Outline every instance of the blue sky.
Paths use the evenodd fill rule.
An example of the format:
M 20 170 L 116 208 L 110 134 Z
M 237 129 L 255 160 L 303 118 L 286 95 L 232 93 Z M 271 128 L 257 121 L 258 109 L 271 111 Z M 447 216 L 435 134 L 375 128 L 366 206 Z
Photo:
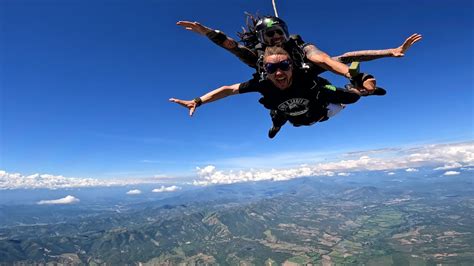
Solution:
M 423 34 L 423 40 L 412 47 L 403 58 L 388 58 L 362 64 L 363 70 L 376 76 L 380 85 L 389 91 L 385 97 L 366 97 L 327 122 L 304 128 L 285 126 L 274 140 L 267 139 L 267 131 L 271 124 L 267 111 L 257 103 L 259 95 L 245 94 L 200 107 L 193 118 L 189 118 L 186 109 L 168 102 L 169 97 L 191 99 L 217 87 L 248 80 L 253 71 L 231 55 L 204 38 L 174 25 L 179 20 L 195 20 L 234 36 L 244 22 L 244 11 L 272 14 L 271 1 L 168 1 L 21 1 L 2 0 L 0 4 L 2 31 L 0 38 L 1 63 L 0 88 L 1 123 L 0 170 L 27 175 L 36 173 L 93 178 L 126 178 L 164 176 L 187 177 L 196 175 L 196 167 L 216 166 L 221 169 L 275 168 L 327 160 L 342 153 L 473 140 L 473 54 L 472 1 L 310 1 L 277 1 L 280 16 L 287 22 L 291 33 L 297 33 L 332 56 L 353 50 L 395 48 L 414 32 Z M 336 85 L 342 86 L 345 80 L 327 72 L 324 76 Z

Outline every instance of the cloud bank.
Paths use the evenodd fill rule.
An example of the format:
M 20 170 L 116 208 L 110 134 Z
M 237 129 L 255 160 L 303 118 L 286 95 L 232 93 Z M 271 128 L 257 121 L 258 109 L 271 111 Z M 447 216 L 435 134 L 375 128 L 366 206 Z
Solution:
M 452 162 L 450 163 L 443 165 L 445 166 L 435 168 L 434 170 L 446 170 L 450 169 L 459 168 L 463 166 L 459 163 L 457 162 Z
M 269 165 L 276 165 L 280 167 L 247 169 L 253 164 L 241 163 L 237 170 L 221 171 L 214 164 L 196 168 L 197 178 L 191 183 L 197 185 L 226 184 L 251 181 L 270 180 L 278 181 L 307 176 L 350 176 L 351 173 L 361 171 L 387 171 L 390 176 L 397 170 L 414 171 L 420 167 L 431 167 L 435 170 L 442 170 L 457 169 L 464 171 L 474 168 L 474 141 L 459 143 L 426 145 L 415 147 L 392 147 L 381 149 L 352 152 L 325 157 L 324 153 L 305 153 L 305 160 L 298 162 L 303 155 L 292 153 L 282 154 L 271 157 L 262 156 L 259 161 L 268 161 Z M 114 186 L 125 186 L 143 184 L 152 184 L 161 183 L 160 178 L 140 179 L 102 179 L 65 177 L 60 175 L 38 174 L 26 176 L 16 173 L 9 173 L 0 170 L 0 189 L 22 189 L 47 188 L 51 189 L 85 187 Z M 157 192 L 176 191 L 179 187 L 167 187 L 163 186 L 152 191 Z M 238 158 L 228 158 L 226 162 L 247 162 Z M 294 166 L 287 166 L 286 162 L 292 162 Z M 314 163 L 307 163 L 310 159 Z
M 210 165 L 196 168 L 198 179 L 194 180 L 193 185 L 228 184 L 242 182 L 268 180 L 278 181 L 307 176 L 324 176 L 345 175 L 350 172 L 406 169 L 407 172 L 416 172 L 418 167 L 431 166 L 450 167 L 454 166 L 459 167 L 468 167 L 474 165 L 474 142 L 463 142 L 465 143 L 427 145 L 418 147 L 378 149 L 377 152 L 371 151 L 359 152 L 341 155 L 339 159 L 329 162 L 310 164 L 305 164 L 304 166 L 282 169 L 276 169 L 264 170 L 260 169 L 220 171 L 214 165 Z M 345 158 L 349 155 L 358 156 L 354 158 Z
M 65 197 L 60 199 L 52 200 L 42 200 L 36 203 L 39 205 L 62 205 L 78 203 L 80 201 L 79 199 L 74 197 L 74 196 L 69 195 Z
M 67 188 L 90 187 L 99 187 L 124 186 L 142 184 L 151 184 L 160 182 L 159 178 L 145 179 L 103 179 L 85 178 L 65 177 L 61 175 L 40 174 L 36 174 L 25 176 L 19 173 L 9 173 L 0 170 L 0 190 L 5 189 L 26 189 L 45 188 L 52 189 Z

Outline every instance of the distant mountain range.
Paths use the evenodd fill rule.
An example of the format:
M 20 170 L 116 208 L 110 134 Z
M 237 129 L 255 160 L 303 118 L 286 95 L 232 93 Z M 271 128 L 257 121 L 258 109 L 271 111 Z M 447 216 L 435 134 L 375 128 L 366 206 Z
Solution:
M 452 177 L 427 176 L 397 177 L 362 175 L 352 177 L 314 178 L 310 177 L 278 182 L 269 181 L 205 187 L 183 191 L 161 199 L 118 204 L 114 201 L 97 205 L 45 206 L 32 205 L 0 206 L 0 217 L 3 226 L 0 230 L 0 265 L 21 264 L 37 264 L 51 262 L 67 264 L 148 265 L 176 265 L 180 263 L 187 265 L 316 265 L 339 264 L 392 265 L 432 265 L 437 264 L 474 265 L 474 178 L 468 175 Z

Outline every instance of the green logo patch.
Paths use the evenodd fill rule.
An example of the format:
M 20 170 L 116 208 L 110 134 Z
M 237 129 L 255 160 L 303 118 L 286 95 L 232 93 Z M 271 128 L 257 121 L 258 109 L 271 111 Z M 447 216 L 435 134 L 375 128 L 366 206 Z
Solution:
M 323 87 L 332 91 L 336 91 L 336 87 L 332 85 L 326 85 Z
M 275 23 L 276 25 L 276 22 L 270 19 L 267 19 L 265 22 L 266 26 L 269 28 L 273 26 Z

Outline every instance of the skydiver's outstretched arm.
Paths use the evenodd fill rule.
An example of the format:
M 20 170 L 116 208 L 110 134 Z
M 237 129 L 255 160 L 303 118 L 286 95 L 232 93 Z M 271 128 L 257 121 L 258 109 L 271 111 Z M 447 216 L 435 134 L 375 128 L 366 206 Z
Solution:
M 338 74 L 350 79 L 355 77 L 352 77 L 349 71 L 349 67 L 341 62 L 335 60 L 312 44 L 310 44 L 303 47 L 306 58 L 315 64 L 319 66 L 336 74 Z M 359 82 L 362 83 L 362 87 L 358 88 L 359 89 L 367 91 L 369 94 L 375 91 L 376 87 L 376 80 L 372 76 L 366 80 Z
M 381 50 L 368 50 L 348 52 L 338 56 L 332 58 L 338 61 L 347 64 L 356 61 L 368 61 L 381 58 L 388 57 L 403 57 L 406 51 L 415 43 L 422 39 L 422 34 L 415 33 L 406 39 L 403 44 L 396 48 Z
M 222 32 L 213 29 L 203 25 L 198 22 L 182 21 L 178 21 L 176 24 L 183 27 L 187 30 L 206 36 L 213 42 L 223 48 L 227 50 L 236 56 L 242 61 L 249 66 L 256 69 L 256 63 L 258 59 L 257 54 L 253 52 L 253 51 L 242 45 Z
M 309 44 L 303 47 L 307 59 L 318 66 L 337 74 L 350 78 L 348 66 L 340 62 L 333 59 L 327 54 L 317 48 L 313 44 Z
M 223 86 L 219 88 L 207 93 L 204 95 L 193 100 L 183 100 L 174 98 L 170 98 L 169 101 L 179 104 L 189 109 L 189 115 L 191 116 L 195 113 L 196 108 L 203 104 L 219 100 L 228 96 L 234 95 L 239 93 L 239 89 L 240 83 L 229 86 Z

